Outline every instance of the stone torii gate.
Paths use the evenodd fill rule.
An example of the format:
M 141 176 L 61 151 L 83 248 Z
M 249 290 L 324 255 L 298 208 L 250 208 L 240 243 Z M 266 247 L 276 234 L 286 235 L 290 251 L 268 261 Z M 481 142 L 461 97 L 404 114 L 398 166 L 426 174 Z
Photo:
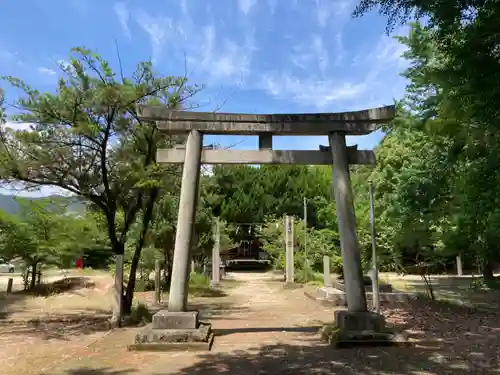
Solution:
M 200 326 L 197 312 L 187 311 L 187 305 L 191 252 L 201 164 L 278 164 L 333 165 L 333 186 L 336 203 L 348 311 L 336 314 L 335 319 L 341 330 L 346 332 L 379 331 L 382 325 L 381 316 L 368 312 L 361 265 L 360 252 L 356 232 L 356 222 L 348 164 L 375 164 L 375 153 L 370 150 L 358 150 L 357 146 L 346 147 L 346 135 L 366 135 L 377 129 L 380 124 L 390 122 L 394 116 L 395 106 L 389 106 L 353 112 L 306 114 L 240 114 L 178 111 L 164 106 L 139 105 L 138 116 L 143 120 L 156 122 L 159 130 L 172 134 L 188 134 L 185 146 L 158 151 L 157 160 L 162 163 L 184 164 L 183 169 L 178 218 L 168 310 L 158 312 L 153 318 L 152 326 L 136 337 L 136 345 L 158 344 L 158 334 L 163 337 L 160 344 L 167 346 L 179 341 L 175 333 L 183 329 L 183 334 L 192 345 L 196 342 L 210 346 L 213 337 L 208 326 Z M 203 134 L 250 135 L 259 135 L 259 150 L 227 150 L 203 149 Z M 329 147 L 320 146 L 320 150 L 272 150 L 272 136 L 328 136 Z

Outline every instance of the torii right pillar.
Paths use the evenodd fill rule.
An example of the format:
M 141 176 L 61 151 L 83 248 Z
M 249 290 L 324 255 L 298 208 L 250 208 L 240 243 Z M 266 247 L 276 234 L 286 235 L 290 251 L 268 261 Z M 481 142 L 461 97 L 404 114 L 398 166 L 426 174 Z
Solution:
M 333 161 L 333 185 L 334 191 L 343 265 L 345 289 L 348 311 L 335 311 L 336 336 L 329 336 L 329 341 L 336 346 L 341 346 L 398 342 L 403 341 L 400 337 L 393 334 L 386 329 L 384 317 L 378 314 L 368 311 L 361 264 L 361 256 L 356 231 L 356 221 L 352 188 L 350 178 L 348 157 L 345 133 L 337 132 L 329 134 L 329 143 Z
M 356 226 L 356 221 L 352 188 L 351 184 L 345 134 L 337 132 L 329 134 L 329 141 L 333 162 L 333 187 L 335 196 L 336 208 L 340 240 L 343 265 L 346 298 L 349 311 L 356 312 L 367 312 L 367 305 L 364 287 L 359 244 L 357 239 Z

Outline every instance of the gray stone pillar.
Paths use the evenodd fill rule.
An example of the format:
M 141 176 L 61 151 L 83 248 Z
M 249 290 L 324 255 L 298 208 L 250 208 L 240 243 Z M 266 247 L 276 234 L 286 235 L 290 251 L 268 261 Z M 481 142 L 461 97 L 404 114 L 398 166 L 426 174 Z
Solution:
M 457 274 L 460 276 L 464 275 L 463 274 L 463 268 L 461 256 L 462 255 L 458 255 L 456 258 L 457 270 Z
M 196 130 L 192 130 L 189 134 L 187 138 L 180 196 L 177 227 L 172 270 L 172 278 L 169 295 L 168 311 L 173 312 L 180 312 L 187 311 L 187 305 L 192 242 L 198 194 L 198 188 L 200 171 L 202 144 L 202 134 Z
M 117 327 L 121 325 L 122 309 L 123 283 L 124 259 L 124 254 L 116 254 L 115 257 L 115 273 L 113 291 L 113 314 L 111 320 L 111 324 L 113 327 Z
M 367 311 L 367 305 L 362 272 L 360 251 L 356 231 L 356 220 L 355 215 L 352 189 L 350 179 L 348 159 L 345 134 L 336 132 L 329 135 L 329 142 L 333 160 L 333 183 L 336 205 L 336 209 L 339 231 L 343 264 L 344 278 L 348 310 L 354 312 L 362 312 Z
M 286 215 L 285 218 L 285 238 L 286 254 L 285 266 L 286 284 L 294 284 L 294 217 Z
M 259 149 L 272 149 L 273 147 L 272 142 L 273 144 L 272 134 L 270 133 L 261 133 L 263 134 L 259 134 Z
M 220 222 L 218 218 L 215 221 L 213 237 L 214 235 L 214 242 L 212 252 L 212 287 L 218 286 L 220 279 Z
M 332 285 L 331 279 L 330 264 L 330 257 L 325 255 L 323 258 L 323 262 L 324 280 L 324 286 L 327 287 L 331 287 Z
M 155 263 L 155 303 L 158 304 L 161 302 L 161 264 L 160 260 L 156 260 Z

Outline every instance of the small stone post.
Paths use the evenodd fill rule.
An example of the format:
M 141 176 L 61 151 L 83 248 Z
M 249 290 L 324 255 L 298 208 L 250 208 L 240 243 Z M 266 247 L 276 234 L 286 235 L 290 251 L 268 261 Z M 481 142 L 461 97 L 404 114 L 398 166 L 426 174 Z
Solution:
M 457 274 L 460 276 L 464 275 L 463 274 L 463 268 L 461 256 L 462 255 L 458 255 L 456 258 L 457 270 Z
M 217 287 L 220 281 L 220 223 L 219 218 L 216 218 L 213 235 L 214 237 L 214 242 L 212 252 L 212 287 Z
M 7 290 L 5 291 L 9 294 L 10 293 L 12 293 L 13 285 L 13 278 L 9 278 L 8 281 L 7 286 Z
M 354 209 L 353 196 L 350 178 L 348 158 L 345 134 L 338 132 L 329 134 L 329 142 L 333 160 L 333 186 L 334 190 L 342 256 L 347 305 L 350 312 L 367 312 L 367 305 L 362 272 L 360 251 L 356 231 L 356 221 Z
M 294 283 L 294 217 L 286 215 L 285 218 L 285 233 L 286 255 L 285 269 L 286 279 L 286 284 L 290 285 Z
M 179 206 L 177 227 L 172 270 L 172 279 L 170 289 L 168 307 L 168 312 L 183 312 L 187 311 L 188 288 L 189 284 L 191 257 L 191 250 L 197 203 L 201 161 L 202 141 L 202 134 L 196 130 L 191 130 L 188 136 L 186 144 L 181 187 Z
M 191 260 L 191 273 L 194 273 L 196 271 L 195 262 L 194 260 Z
M 332 287 L 331 275 L 330 268 L 330 257 L 325 255 L 323 258 L 324 284 L 325 287 Z
M 155 302 L 156 304 L 160 304 L 161 300 L 161 261 L 156 259 L 155 264 Z

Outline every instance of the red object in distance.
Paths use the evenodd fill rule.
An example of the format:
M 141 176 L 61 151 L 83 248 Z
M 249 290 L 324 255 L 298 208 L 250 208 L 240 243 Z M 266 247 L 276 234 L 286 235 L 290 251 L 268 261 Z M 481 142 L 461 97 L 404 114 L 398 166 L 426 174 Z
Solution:
M 82 258 L 78 258 L 75 263 L 75 267 L 81 269 L 83 269 L 83 258 L 81 257 Z

